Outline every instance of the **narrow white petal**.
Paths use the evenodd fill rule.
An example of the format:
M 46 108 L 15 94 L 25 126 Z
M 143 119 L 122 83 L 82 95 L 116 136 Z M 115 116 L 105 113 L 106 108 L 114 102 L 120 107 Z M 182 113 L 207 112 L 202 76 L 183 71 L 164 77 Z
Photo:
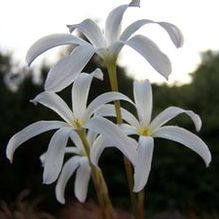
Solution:
M 142 190 L 146 184 L 148 180 L 148 177 L 151 169 L 152 155 L 153 157 L 154 142 L 153 138 L 149 137 L 142 136 L 139 138 L 138 153 L 137 160 L 136 164 L 134 168 L 134 186 L 133 190 L 134 192 L 138 192 Z
M 149 81 L 147 80 L 143 80 L 145 81 L 134 81 L 134 97 L 137 111 L 139 119 L 141 126 L 147 127 L 149 124 L 151 119 L 152 107 L 152 89 Z
M 152 135 L 155 137 L 163 138 L 175 141 L 182 144 L 199 154 L 205 162 L 206 166 L 209 166 L 209 164 L 211 161 L 211 154 L 208 148 L 208 147 L 200 138 L 189 131 L 185 129 L 175 126 L 165 126 L 160 128 Z
M 129 6 L 140 7 L 140 0 L 132 0 L 130 4 L 129 5 Z
M 74 156 L 74 157 L 68 160 L 64 165 L 60 175 L 57 182 L 55 190 L 57 200 L 61 203 L 64 204 L 65 202 L 64 193 L 66 185 L 68 181 L 72 175 L 78 167 L 79 166 L 81 157 L 77 156 Z
M 174 25 L 170 23 L 164 22 L 158 22 L 159 26 L 160 25 L 166 30 L 170 37 L 172 41 L 175 45 L 177 48 L 182 47 L 184 42 L 183 35 L 177 26 Z
M 71 55 L 68 56 L 59 61 L 56 65 L 51 68 L 48 74 L 45 84 L 45 90 L 51 92 L 56 92 L 60 91 L 72 83 L 76 77 L 83 69 L 91 58 L 95 52 L 95 50 L 92 46 L 88 45 L 82 45 L 84 46 L 79 46 L 74 49 Z
M 94 131 L 90 130 L 88 130 L 87 135 L 87 139 L 90 145 L 94 145 L 93 144 L 96 139 L 98 135 L 99 134 Z
M 37 103 L 39 103 L 47 107 L 55 112 L 64 119 L 67 123 L 71 124 L 74 119 L 74 116 L 72 112 L 68 106 L 63 100 L 63 99 L 56 94 L 54 93 L 47 92 L 43 92 L 38 95 L 32 100 L 30 101 L 36 104 Z
M 115 106 L 111 104 L 106 104 L 102 106 L 95 112 L 95 116 L 110 117 L 116 117 Z M 130 112 L 123 108 L 121 108 L 122 118 L 124 120 L 131 125 L 136 128 L 140 128 L 139 122 L 138 121 L 135 117 L 135 116 L 130 113 Z
M 138 131 L 139 129 L 130 125 L 124 123 L 120 125 L 120 127 L 125 134 L 128 135 L 138 135 Z
M 136 145 L 134 140 L 126 136 L 119 127 L 110 121 L 104 118 L 100 117 L 95 117 L 88 121 L 88 122 L 85 126 L 87 128 L 97 132 L 98 133 L 104 136 L 104 138 L 109 139 L 112 143 L 113 144 L 134 164 L 136 160 L 136 153 L 137 145 Z
M 57 46 L 69 44 L 82 45 L 87 44 L 87 42 L 81 39 L 70 34 L 53 34 L 44 37 L 35 42 L 30 48 L 27 53 L 26 57 L 26 61 L 28 64 L 29 66 L 33 61 L 33 60 L 47 50 Z
M 112 42 L 114 42 L 118 39 L 120 32 L 121 27 L 121 23 L 124 13 L 128 7 L 128 5 L 122 5 L 112 10 L 108 16 L 106 21 L 105 28 L 105 35 L 108 45 L 112 44 Z
M 96 23 L 90 19 L 87 19 L 82 22 L 78 24 L 70 25 L 68 25 L 69 31 L 71 32 L 77 29 L 86 36 L 86 37 L 96 48 L 100 48 L 104 47 L 104 48 L 106 47 L 106 43 L 102 32 Z
M 183 44 L 183 36 L 180 30 L 174 25 L 170 23 L 164 22 L 156 22 L 152 20 L 144 19 L 142 19 L 134 22 L 125 29 L 121 35 L 120 38 L 121 41 L 125 41 L 129 39 L 128 38 L 144 25 L 152 23 L 160 25 L 161 27 L 165 29 L 169 36 L 172 41 L 177 48 L 182 46 Z
M 147 19 L 144 19 L 136 21 L 131 24 L 124 30 L 119 39 L 122 41 L 124 41 L 128 40 L 129 37 L 133 34 L 139 29 L 143 26 L 150 23 L 154 23 L 154 21 Z
M 80 165 L 76 172 L 75 182 L 74 189 L 75 195 L 77 199 L 81 202 L 83 202 L 85 201 L 87 196 L 88 186 L 91 174 L 91 168 L 89 164 L 88 160 L 86 157 L 82 157 L 80 161 Z
M 81 154 L 80 150 L 76 147 L 72 146 L 69 146 L 65 148 L 65 154 L 71 153 L 69 154 L 75 154 L 79 155 Z M 41 162 L 43 168 L 45 165 L 46 156 L 47 152 L 43 152 L 45 153 L 41 154 L 39 158 Z
M 171 106 L 173 107 L 169 107 L 156 116 L 151 123 L 149 127 L 150 127 L 151 130 L 155 130 L 159 128 L 163 125 L 169 121 L 173 118 L 179 115 L 180 114 L 184 113 L 190 117 L 194 123 L 197 131 L 199 131 L 201 127 L 202 123 L 201 119 L 200 119 L 199 115 L 195 114 L 193 111 L 189 110 L 185 110 L 179 107 L 177 107 Z
M 141 35 L 137 35 L 133 37 L 126 42 L 124 43 L 131 47 L 139 53 L 150 63 L 153 68 L 167 79 L 168 79 L 168 77 L 171 72 L 171 64 L 167 56 L 163 53 L 161 51 L 158 47 L 153 41 L 146 37 Z
M 74 114 L 77 119 L 82 119 L 84 114 L 86 110 L 88 96 L 90 89 L 91 84 L 93 77 L 97 77 L 102 78 L 102 72 L 100 69 L 96 69 L 95 71 L 90 74 L 84 73 L 81 74 L 76 78 L 72 87 L 72 106 Z
M 63 163 L 64 156 L 65 152 L 65 148 L 67 144 L 70 132 L 72 131 L 72 128 L 62 128 L 55 132 L 55 133 L 51 139 L 49 145 L 46 155 L 44 170 L 43 175 L 43 183 L 47 184 L 51 184 L 52 183 L 57 179 L 62 167 Z
M 91 149 L 90 154 L 91 163 L 98 168 L 98 162 L 100 157 L 102 153 L 106 147 L 109 147 L 109 144 L 107 144 L 106 139 L 104 142 L 104 138 L 101 136 L 99 136 L 94 142 L 92 145 Z M 110 145 L 113 146 L 113 144 Z
M 70 134 L 70 138 L 75 145 L 78 149 L 79 151 L 83 151 L 83 144 L 77 132 L 71 132 Z
M 64 127 L 68 127 L 68 124 L 64 123 L 66 122 L 54 121 L 41 121 L 34 123 L 26 127 L 14 135 L 9 141 L 8 146 L 7 144 L 6 154 L 7 158 L 12 162 L 14 152 L 21 144 L 30 139 L 44 132 L 54 129 L 58 129 Z
M 117 100 L 124 100 L 129 102 L 133 104 L 134 104 L 130 98 L 123 94 L 118 92 L 107 92 L 103 94 L 94 99 L 88 106 L 86 112 L 86 119 L 87 119 L 100 108 L 100 107 L 109 102 Z

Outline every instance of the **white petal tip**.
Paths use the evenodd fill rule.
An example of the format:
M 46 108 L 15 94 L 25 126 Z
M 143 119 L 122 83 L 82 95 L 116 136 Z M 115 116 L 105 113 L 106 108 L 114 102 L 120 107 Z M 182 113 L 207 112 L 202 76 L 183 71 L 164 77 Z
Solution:
M 91 73 L 92 76 L 100 80 L 103 80 L 103 73 L 101 69 L 97 68 L 96 70 Z
M 131 1 L 132 2 L 128 5 L 130 6 L 135 7 L 140 7 L 140 0 L 135 0 Z
M 36 99 L 33 99 L 29 101 L 35 105 L 37 105 L 38 104 Z

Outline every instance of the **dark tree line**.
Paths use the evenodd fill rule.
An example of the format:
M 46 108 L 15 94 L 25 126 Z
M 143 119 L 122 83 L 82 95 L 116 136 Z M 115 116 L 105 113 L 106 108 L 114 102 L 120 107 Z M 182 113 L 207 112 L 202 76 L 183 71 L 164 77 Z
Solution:
M 198 135 L 208 144 L 213 155 L 213 159 L 209 168 L 205 168 L 203 161 L 195 154 L 190 150 L 180 145 L 162 140 L 156 140 L 152 168 L 148 184 L 146 187 L 146 198 L 147 208 L 154 210 L 168 207 L 168 203 L 174 203 L 176 207 L 183 210 L 190 209 L 199 209 L 202 211 L 210 211 L 215 209 L 219 209 L 219 187 L 218 183 L 219 179 L 218 171 L 219 163 L 219 137 L 218 133 L 219 129 L 219 97 L 218 93 L 219 83 L 219 55 L 212 52 L 207 52 L 203 54 L 203 61 L 196 71 L 191 74 L 192 82 L 187 85 L 169 87 L 165 85 L 160 86 L 156 85 L 153 86 L 154 96 L 154 116 L 165 108 L 173 105 L 193 110 L 201 116 L 203 123 L 203 127 Z M 5 156 L 5 147 L 10 137 L 15 133 L 31 123 L 41 120 L 57 119 L 55 114 L 41 106 L 35 106 L 28 101 L 44 89 L 42 84 L 37 84 L 33 82 L 33 74 L 31 71 L 19 82 L 17 91 L 11 91 L 6 82 L 7 75 L 13 71 L 14 67 L 12 63 L 10 55 L 0 54 L 0 145 L 1 149 L 0 164 L 0 200 L 11 201 L 25 188 L 30 188 L 32 196 L 43 195 L 45 201 L 44 206 L 49 209 L 54 209 L 54 206 L 59 206 L 55 200 L 54 191 L 54 185 L 48 186 L 42 185 L 42 169 L 38 158 L 40 154 L 45 151 L 52 133 L 50 132 L 37 137 L 27 142 L 21 147 L 16 152 L 13 165 L 11 165 Z M 118 205 L 127 206 L 127 199 L 128 191 L 127 189 L 121 154 L 118 151 L 114 150 L 107 150 L 100 162 L 104 169 L 109 186 L 114 202 Z M 120 82 L 120 90 L 132 97 L 132 80 L 126 77 L 124 69 L 118 68 L 118 77 Z M 95 80 L 92 85 L 91 99 L 101 93 L 109 89 L 109 82 L 106 74 L 104 81 L 99 81 Z M 175 119 L 173 123 L 195 132 L 193 124 L 187 117 L 182 115 Z M 69 93 L 71 88 L 61 91 L 61 95 L 70 102 Z M 89 72 L 93 70 L 95 58 L 86 66 L 85 71 Z M 73 193 L 73 187 L 70 182 L 67 191 L 66 197 L 71 198 Z M 48 68 L 42 67 L 42 77 L 44 79 Z M 92 185 L 89 197 L 93 197 Z M 22 68 L 18 72 L 22 73 Z M 18 82 L 14 79 L 14 83 Z

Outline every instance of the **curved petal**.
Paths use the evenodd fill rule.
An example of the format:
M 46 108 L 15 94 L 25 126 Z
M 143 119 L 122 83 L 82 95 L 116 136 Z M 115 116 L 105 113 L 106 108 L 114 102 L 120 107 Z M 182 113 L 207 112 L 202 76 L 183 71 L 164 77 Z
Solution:
M 81 154 L 80 150 L 76 147 L 72 146 L 67 146 L 69 147 L 65 147 L 65 154 L 67 154 L 67 153 L 80 155 Z M 42 167 L 46 166 L 45 165 L 46 157 L 47 152 L 43 152 L 45 153 L 41 154 L 39 158 L 41 162 Z
M 99 168 L 98 163 L 100 157 L 105 148 L 112 146 L 111 147 L 114 145 L 106 141 L 107 140 L 102 137 L 104 136 L 99 136 L 94 142 L 91 148 L 90 155 L 91 163 L 98 168 Z
M 83 69 L 91 58 L 95 52 L 95 49 L 90 45 L 82 45 L 77 47 L 73 50 L 73 52 L 69 56 L 64 58 L 57 63 L 56 65 L 51 68 L 46 79 L 45 86 L 45 90 L 51 92 L 56 92 L 60 91 L 72 83 L 76 77 Z
M 56 121 L 40 121 L 35 123 L 34 123 L 26 127 L 14 135 L 12 137 L 9 141 L 7 146 L 6 153 L 7 158 L 12 162 L 14 152 L 21 144 L 30 139 L 42 133 L 53 129 L 57 129 L 65 127 L 69 127 L 69 125 L 64 122 Z
M 70 32 L 72 32 L 76 29 L 77 29 L 86 36 L 86 38 L 95 46 L 93 47 L 100 48 L 104 48 L 106 47 L 106 43 L 102 32 L 96 23 L 90 19 L 87 19 L 78 24 L 71 25 L 67 25 L 67 28 L 68 26 Z
M 65 202 L 64 193 L 66 185 L 68 181 L 72 175 L 78 167 L 79 166 L 81 157 L 77 156 L 74 156 L 74 157 L 68 160 L 64 165 L 58 180 L 55 188 L 56 198 L 60 203 L 64 204 Z
M 74 114 L 77 119 L 82 119 L 83 116 L 86 110 L 88 96 L 91 84 L 93 77 L 97 74 L 98 78 L 102 76 L 99 74 L 103 72 L 99 69 L 96 69 L 95 71 L 90 74 L 84 73 L 80 74 L 74 82 L 73 86 L 72 87 L 72 106 Z
M 95 112 L 95 116 L 106 117 L 116 117 L 115 106 L 111 104 L 106 104 L 102 106 Z M 129 123 L 131 125 L 136 128 L 140 128 L 139 122 L 138 121 L 135 117 L 135 116 L 130 113 L 130 112 L 125 109 L 121 107 L 122 119 Z
M 151 123 L 149 127 L 151 130 L 155 130 L 159 128 L 163 125 L 169 121 L 173 118 L 177 116 L 182 113 L 184 113 L 190 117 L 193 121 L 195 125 L 197 131 L 199 131 L 201 127 L 202 123 L 201 119 L 200 119 L 199 115 L 195 114 L 193 111 L 189 110 L 185 110 L 179 107 L 177 107 L 171 106 L 173 107 L 169 107 L 156 116 Z
M 77 132 L 75 131 L 70 133 L 70 138 L 77 148 L 81 151 L 83 151 L 83 144 Z
M 27 53 L 26 58 L 26 62 L 27 62 L 29 66 L 34 60 L 36 58 L 44 52 L 47 51 L 47 50 L 57 46 L 69 44 L 81 45 L 88 44 L 87 42 L 81 39 L 70 34 L 53 34 L 44 37 L 35 42 L 30 48 Z
M 105 37 L 107 41 L 108 45 L 110 45 L 117 40 L 120 33 L 121 25 L 121 23 L 124 13 L 128 7 L 128 5 L 122 5 L 112 10 L 109 14 L 106 20 L 105 27 Z
M 46 155 L 44 170 L 43 175 L 43 183 L 46 184 L 50 184 L 54 182 L 57 179 L 62 167 L 64 158 L 65 150 L 69 137 L 69 135 L 72 130 L 72 128 L 62 128 L 55 132 L 55 133 L 51 139 L 49 145 Z
M 127 41 L 132 34 L 133 34 L 144 25 L 151 23 L 154 23 L 154 21 L 147 19 L 144 19 L 136 21 L 131 24 L 124 30 L 119 39 L 122 41 Z
M 141 136 L 139 139 L 138 151 L 136 152 L 138 153 L 137 160 L 136 164 L 134 168 L 134 186 L 133 190 L 134 192 L 138 192 L 142 190 L 146 184 L 148 179 L 149 174 L 151 169 L 151 165 L 153 153 L 154 145 L 154 141 L 152 137 L 149 137 Z
M 129 6 L 140 7 L 140 0 L 132 0 L 129 5 Z
M 88 130 L 87 135 L 87 139 L 90 145 L 92 146 L 98 135 L 99 134 L 94 131 L 90 130 Z
M 170 37 L 172 41 L 175 45 L 178 48 L 183 46 L 184 40 L 183 35 L 177 26 L 174 25 L 170 23 L 166 22 L 156 22 L 160 25 L 166 30 Z
M 55 112 L 64 119 L 67 123 L 71 125 L 71 124 L 75 117 L 74 116 L 72 112 L 69 108 L 67 104 L 63 101 L 63 99 L 56 94 L 54 93 L 47 92 L 43 92 L 38 95 L 32 100 L 30 101 L 36 104 L 37 103 L 39 103 L 49 108 Z
M 91 174 L 91 168 L 89 164 L 88 160 L 86 157 L 82 157 L 80 161 L 80 165 L 76 172 L 75 182 L 74 187 L 74 192 L 76 197 L 80 202 L 84 202 L 87 196 L 88 186 Z
M 152 89 L 149 81 L 147 80 L 143 80 L 145 81 L 134 81 L 134 96 L 136 107 L 140 123 L 141 126 L 146 127 L 149 125 L 151 119 L 152 109 Z
M 102 135 L 103 135 L 104 138 L 110 139 L 110 140 L 112 143 L 114 145 L 134 164 L 136 160 L 136 153 L 137 145 L 135 144 L 136 142 L 132 139 L 128 137 L 124 134 L 120 128 L 110 121 L 104 118 L 100 117 L 95 117 L 88 121 L 88 122 L 85 126 L 87 128 L 97 132 Z
M 120 125 L 120 127 L 125 134 L 128 135 L 139 135 L 138 129 L 134 127 L 124 123 Z
M 172 41 L 177 48 L 181 47 L 183 44 L 183 36 L 181 32 L 178 27 L 170 23 L 164 22 L 156 22 L 152 20 L 144 19 L 140 19 L 142 20 L 135 21 L 124 30 L 119 39 L 122 41 L 124 41 L 128 40 L 131 35 L 133 34 L 139 29 L 143 26 L 147 24 L 154 23 L 159 25 L 165 29 Z
M 94 99 L 88 106 L 86 112 L 86 120 L 102 106 L 107 103 L 112 101 L 119 100 L 124 100 L 129 102 L 133 104 L 134 106 L 134 104 L 130 98 L 123 94 L 118 92 L 107 92 L 103 94 Z
M 153 41 L 146 37 L 141 35 L 137 35 L 133 37 L 126 42 L 123 42 L 127 45 L 131 47 L 139 53 L 150 63 L 153 68 L 167 79 L 168 79 L 168 77 L 171 72 L 171 64 L 167 56 L 163 53 L 161 51 L 158 47 Z
M 122 5 L 112 10 L 109 14 L 106 20 L 105 27 L 105 36 L 109 47 L 109 45 L 110 45 L 118 39 L 121 31 L 121 22 L 124 14 L 128 7 L 140 7 L 140 0 L 132 0 L 129 5 Z
M 189 131 L 185 129 L 175 126 L 165 126 L 160 128 L 152 135 L 155 137 L 163 138 L 175 141 L 182 144 L 199 154 L 205 162 L 206 166 L 209 166 L 209 164 L 211 161 L 211 154 L 208 148 L 208 147 L 200 138 Z

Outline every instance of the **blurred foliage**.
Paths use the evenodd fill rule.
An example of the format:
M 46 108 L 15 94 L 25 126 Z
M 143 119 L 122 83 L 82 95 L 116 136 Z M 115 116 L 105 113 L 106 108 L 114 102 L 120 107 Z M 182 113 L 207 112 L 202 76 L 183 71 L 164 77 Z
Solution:
M 178 144 L 169 141 L 158 139 L 155 140 L 155 148 L 152 166 L 152 169 L 146 189 L 146 208 L 155 211 L 167 208 L 170 204 L 184 211 L 191 209 L 203 212 L 212 211 L 219 209 L 219 188 L 218 184 L 219 180 L 218 170 L 219 164 L 219 136 L 217 132 L 219 128 L 219 120 L 218 116 L 219 108 L 219 96 L 216 94 L 219 86 L 219 55 L 212 52 L 207 52 L 203 54 L 203 59 L 202 63 L 195 72 L 191 74 L 192 80 L 191 84 L 185 85 L 179 87 L 175 86 L 169 87 L 165 85 L 153 85 L 154 105 L 154 110 L 153 114 L 156 115 L 165 108 L 173 105 L 193 110 L 201 116 L 203 123 L 203 127 L 199 135 L 209 146 L 213 156 L 213 160 L 209 168 L 205 168 L 204 163 L 194 152 Z M 61 206 L 56 202 L 54 194 L 54 185 L 48 186 L 42 185 L 42 169 L 39 160 L 39 155 L 46 150 L 52 133 L 50 132 L 46 133 L 26 142 L 16 151 L 13 164 L 11 165 L 5 156 L 5 147 L 10 137 L 15 133 L 23 128 L 27 125 L 40 120 L 44 120 L 57 119 L 56 114 L 41 106 L 35 106 L 28 101 L 43 90 L 43 85 L 34 83 L 32 71 L 28 72 L 19 84 L 17 91 L 13 91 L 8 88 L 5 78 L 10 74 L 16 66 L 13 66 L 10 55 L 6 55 L 0 54 L 0 92 L 1 96 L 0 109 L 0 143 L 1 147 L 0 166 L 0 199 L 9 202 L 16 199 L 17 195 L 24 189 L 28 189 L 32 191 L 33 197 L 43 193 L 44 199 L 43 205 L 45 209 L 51 210 Z M 109 186 L 110 193 L 116 206 L 128 207 L 128 190 L 126 182 L 121 153 L 114 149 L 108 149 L 104 153 L 100 161 Z M 125 76 L 125 69 L 118 68 L 118 78 L 121 91 L 132 97 L 132 80 Z M 90 96 L 91 99 L 105 91 L 110 90 L 107 74 L 105 74 L 103 82 L 95 79 L 92 84 Z M 185 115 L 180 115 L 171 123 L 184 127 L 196 132 L 192 123 Z M 94 57 L 83 71 L 90 72 L 95 69 L 95 62 L 106 72 L 100 60 Z M 68 185 L 66 191 L 66 196 L 68 200 L 73 200 L 73 179 Z M 59 93 L 70 104 L 70 87 Z M 45 78 L 47 70 L 46 66 L 41 68 L 42 78 Z M 89 199 L 94 199 L 94 192 L 91 185 Z M 22 73 L 23 69 L 21 69 L 16 72 Z

